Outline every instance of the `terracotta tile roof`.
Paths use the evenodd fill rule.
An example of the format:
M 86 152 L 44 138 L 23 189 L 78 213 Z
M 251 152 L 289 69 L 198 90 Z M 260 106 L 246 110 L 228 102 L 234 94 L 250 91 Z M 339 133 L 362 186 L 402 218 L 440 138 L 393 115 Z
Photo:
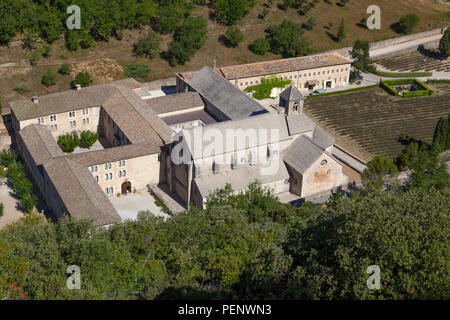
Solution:
M 224 76 L 228 80 L 253 77 L 288 72 L 302 70 L 318 68 L 337 65 L 348 64 L 352 62 L 343 56 L 336 53 L 331 53 L 329 54 L 321 54 L 285 59 L 246 64 L 225 67 L 221 67 L 220 69 Z
M 64 154 L 47 126 L 37 124 L 33 124 L 19 131 L 19 135 L 24 144 L 34 161 L 37 166 L 41 165 L 48 160 L 60 156 L 64 156 Z
M 82 164 L 87 167 L 111 162 L 115 162 L 121 160 L 125 160 L 135 158 L 152 154 L 160 153 L 161 149 L 153 144 L 147 143 L 142 143 L 136 144 L 125 145 L 117 147 L 100 150 L 95 150 L 77 154 L 73 154 L 66 156 L 67 158 Z
M 200 96 L 197 92 L 185 92 L 149 99 L 145 100 L 146 104 L 156 112 L 157 114 L 161 114 L 176 111 L 198 107 L 204 107 L 204 103 Z
M 92 175 L 86 167 L 65 157 L 56 158 L 44 164 L 44 168 L 51 182 L 57 191 L 67 210 L 69 215 L 74 218 L 81 219 L 92 219 L 94 224 L 99 226 L 106 225 L 121 221 L 121 218 L 111 203 L 107 198 Z

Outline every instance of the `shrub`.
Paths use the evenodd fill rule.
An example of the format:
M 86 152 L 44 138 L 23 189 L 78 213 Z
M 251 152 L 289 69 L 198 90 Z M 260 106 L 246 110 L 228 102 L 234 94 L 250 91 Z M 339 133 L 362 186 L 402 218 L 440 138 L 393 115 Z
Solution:
M 272 89 L 276 87 L 279 88 L 284 88 L 291 83 L 291 80 L 284 80 L 281 78 L 271 77 L 267 79 L 265 78 L 261 78 L 261 84 L 254 86 L 248 87 L 243 91 L 248 92 L 254 92 L 253 95 L 254 98 L 260 100 L 270 98 L 270 96 Z
M 148 64 L 135 62 L 126 67 L 125 72 L 126 75 L 133 78 L 145 78 L 149 75 L 151 70 Z
M 68 152 L 69 153 L 73 152 L 76 147 L 78 147 L 80 142 L 77 134 L 73 134 L 68 133 L 61 135 L 58 138 L 58 144 L 62 149 L 64 152 Z
M 252 0 L 216 0 L 215 2 L 214 15 L 218 21 L 227 25 L 232 25 L 238 22 L 248 12 L 256 5 L 256 1 Z
M 308 30 L 312 30 L 317 24 L 317 20 L 314 17 L 310 17 L 303 25 L 303 29 L 304 28 Z
M 437 124 L 434 132 L 432 145 L 439 153 L 445 150 L 446 150 L 450 149 L 450 115 L 446 116 L 444 116 L 440 118 Z
M 413 30 L 417 25 L 419 21 L 419 17 L 415 14 L 408 14 L 406 15 L 401 17 L 398 23 L 398 28 L 401 33 L 410 34 Z
M 450 56 L 450 27 L 448 28 L 447 28 L 439 42 L 439 49 L 440 53 L 444 59 Z
M 68 63 L 64 63 L 64 65 L 63 63 L 58 71 L 58 73 L 63 74 L 61 75 L 66 75 L 70 74 L 72 70 L 71 71 L 71 67 Z
M 0 203 L 0 217 L 4 216 L 3 215 L 4 207 L 3 203 Z
M 82 131 L 80 135 L 81 139 L 82 142 L 90 148 L 98 139 L 100 134 L 92 132 L 88 130 L 86 131 Z
M 86 87 L 90 85 L 92 82 L 90 74 L 87 72 L 81 72 L 77 74 L 74 81 L 72 81 L 72 87 L 74 87 L 78 84 L 82 87 Z
M 422 90 L 410 91 L 406 91 L 402 93 L 402 97 L 418 97 L 428 95 L 433 95 L 433 90 L 422 82 L 416 79 L 395 79 L 393 80 L 384 80 L 380 81 L 380 86 L 384 89 L 389 93 L 394 95 L 398 95 L 398 91 L 391 87 L 391 85 L 403 85 L 410 84 L 410 85 L 414 84 L 418 87 L 424 89 Z
M 254 40 L 250 46 L 250 50 L 256 54 L 261 55 L 265 55 L 270 49 L 270 43 L 266 38 L 262 38 L 262 37 Z
M 29 92 L 30 90 L 29 88 L 23 85 L 19 86 L 18 86 L 14 88 L 14 91 L 18 92 L 19 94 L 23 94 Z
M 243 41 L 244 37 L 244 36 L 240 29 L 236 27 L 230 27 L 227 31 L 224 36 L 225 40 L 225 42 L 227 46 L 236 47 Z
M 159 53 L 160 49 L 160 45 L 161 39 L 155 32 L 151 31 L 143 38 L 139 39 L 137 43 L 134 46 L 133 52 L 134 52 L 136 56 L 146 57 L 152 59 L 156 57 Z
M 55 84 L 56 84 L 56 73 L 52 72 L 51 70 L 47 70 L 46 74 L 42 77 L 41 82 L 44 86 L 49 87 Z

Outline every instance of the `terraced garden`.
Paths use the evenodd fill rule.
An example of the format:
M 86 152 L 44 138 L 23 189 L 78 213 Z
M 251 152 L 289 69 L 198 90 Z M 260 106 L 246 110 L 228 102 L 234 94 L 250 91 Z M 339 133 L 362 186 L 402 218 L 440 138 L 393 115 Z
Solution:
M 397 155 L 403 148 L 400 138 L 413 138 L 430 143 L 438 120 L 442 116 L 450 113 L 450 84 L 438 84 L 431 87 L 437 91 L 437 95 L 407 99 L 400 97 L 390 96 L 379 88 L 373 88 L 368 90 L 305 100 L 305 111 L 310 117 L 332 134 L 336 136 L 336 143 L 367 161 L 376 154 L 380 154 L 391 157 Z M 351 145 L 356 143 L 359 150 L 366 152 L 355 152 Z
M 412 72 L 423 71 L 450 72 L 450 58 L 443 60 L 437 49 L 424 49 L 420 51 L 410 51 L 393 56 L 388 57 L 375 60 L 376 65 L 383 67 L 391 71 L 397 71 L 401 72 L 410 71 Z M 425 58 L 427 62 L 423 62 Z

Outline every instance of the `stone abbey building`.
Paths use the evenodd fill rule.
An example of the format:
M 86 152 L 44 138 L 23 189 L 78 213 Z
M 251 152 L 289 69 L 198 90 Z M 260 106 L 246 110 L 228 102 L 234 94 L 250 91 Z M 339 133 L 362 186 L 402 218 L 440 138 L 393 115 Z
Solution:
M 236 192 L 245 190 L 248 184 L 257 180 L 284 201 L 315 195 L 347 184 L 348 178 L 342 171 L 342 164 L 332 155 L 334 139 L 303 113 L 304 97 L 295 84 L 281 92 L 279 109 L 267 109 L 241 91 L 239 87 L 212 69 L 204 67 L 180 88 L 178 93 L 149 99 L 148 94 L 139 82 L 129 79 L 17 101 L 10 103 L 13 132 L 13 142 L 42 197 L 56 219 L 66 214 L 76 218 L 90 218 L 97 225 L 107 225 L 123 220 L 110 202 L 109 197 L 144 189 L 149 185 L 161 185 L 187 208 L 191 203 L 203 208 L 209 194 L 229 183 Z M 205 154 L 206 145 L 194 146 L 185 138 L 200 129 L 226 133 L 231 129 L 245 132 L 263 130 L 278 133 L 269 141 L 246 142 L 222 153 Z M 58 135 L 69 132 L 79 132 L 84 130 L 98 131 L 102 148 L 65 154 L 57 144 Z M 173 158 L 180 143 L 185 143 L 184 150 L 189 157 L 180 162 Z M 265 165 L 256 162 L 256 154 L 265 154 Z M 262 174 L 264 166 L 277 168 L 268 174 Z

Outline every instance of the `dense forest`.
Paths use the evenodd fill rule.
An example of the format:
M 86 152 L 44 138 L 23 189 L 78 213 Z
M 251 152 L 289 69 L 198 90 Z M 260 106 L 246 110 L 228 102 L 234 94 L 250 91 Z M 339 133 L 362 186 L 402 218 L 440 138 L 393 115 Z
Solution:
M 450 246 L 448 239 L 450 223 L 449 215 L 450 181 L 445 164 L 438 156 L 443 147 L 440 142 L 432 146 L 412 142 L 396 160 L 380 158 L 369 163 L 364 175 L 365 189 L 354 191 L 349 198 L 336 192 L 325 204 L 315 205 L 308 202 L 299 208 L 281 203 L 269 192 L 262 189 L 258 183 L 251 184 L 247 192 L 235 195 L 229 186 L 218 191 L 208 199 L 206 210 L 192 208 L 186 213 L 175 215 L 165 221 L 147 212 L 141 212 L 137 221 L 126 221 L 107 228 L 94 228 L 89 221 L 76 221 L 65 217 L 55 225 L 38 216 L 28 215 L 19 222 L 0 230 L 0 299 L 174 299 L 179 298 L 230 299 L 448 299 L 450 295 Z M 382 188 L 386 181 L 383 171 L 394 172 L 397 164 L 414 170 L 410 180 L 401 186 L 397 181 L 389 181 L 389 188 Z M 71 265 L 78 265 L 81 271 L 81 290 L 68 290 L 66 269 Z M 381 273 L 381 289 L 369 290 L 367 286 L 367 268 L 371 265 L 379 266 Z M 436 129 L 436 136 L 442 136 L 441 129 Z M 449 119 L 443 118 L 441 128 Z
M 255 4 L 255 0 L 195 0 L 191 1 L 185 0 L 100 0 L 96 1 L 84 0 L 9 0 L 0 2 L 0 44 L 8 44 L 16 34 L 22 33 L 29 37 L 39 36 L 51 43 L 61 36 L 65 35 L 69 49 L 77 40 L 87 47 L 94 41 L 108 41 L 111 36 L 121 37 L 121 30 L 138 28 L 146 25 L 150 25 L 161 33 L 168 33 L 176 30 L 183 20 L 191 14 L 195 5 L 209 5 L 213 10 L 215 19 L 225 24 L 233 24 L 240 20 Z M 70 5 L 78 5 L 81 10 L 81 30 L 67 30 L 66 21 L 70 15 L 66 11 Z

